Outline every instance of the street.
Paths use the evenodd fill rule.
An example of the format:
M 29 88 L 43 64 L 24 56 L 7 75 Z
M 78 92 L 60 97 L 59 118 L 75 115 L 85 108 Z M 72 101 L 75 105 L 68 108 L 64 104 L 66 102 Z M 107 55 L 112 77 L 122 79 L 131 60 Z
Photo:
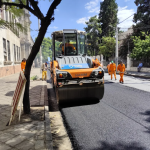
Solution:
M 117 81 L 113 80 L 111 81 L 107 73 L 105 73 L 105 91 L 103 99 L 99 102 L 93 104 L 91 99 L 91 104 L 87 104 L 80 106 L 70 106 L 64 105 L 59 108 L 61 112 L 65 122 L 67 130 L 74 148 L 74 149 L 85 150 L 149 150 L 150 148 L 150 113 L 150 81 L 148 80 L 124 76 L 125 84 L 118 83 L 119 79 L 119 75 L 117 75 Z

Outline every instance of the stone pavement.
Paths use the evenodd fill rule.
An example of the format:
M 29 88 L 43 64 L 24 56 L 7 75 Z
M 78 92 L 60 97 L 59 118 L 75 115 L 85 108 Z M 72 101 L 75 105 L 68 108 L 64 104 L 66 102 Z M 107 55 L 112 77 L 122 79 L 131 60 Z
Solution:
M 48 113 L 48 106 L 44 106 L 49 104 L 48 103 L 48 102 L 46 81 L 31 81 L 30 86 L 30 94 L 31 114 L 29 115 L 24 115 L 22 114 L 20 123 L 15 119 L 11 126 L 5 126 L 8 122 L 10 117 L 11 107 L 10 107 L 14 90 L 16 86 L 19 74 L 18 72 L 17 74 L 11 75 L 6 77 L 0 78 L 0 87 L 1 85 L 0 92 L 0 150 L 41 150 L 50 149 L 50 145 L 48 149 L 48 145 L 51 141 L 51 135 L 47 135 L 46 133 L 51 133 L 46 131 L 46 127 L 49 131 L 49 120 L 45 120 L 46 116 L 45 114 L 46 110 Z M 31 77 L 35 75 L 37 75 L 41 78 L 40 69 L 36 69 L 34 68 L 31 72 Z M 46 126 L 44 125 L 48 125 L 48 129 Z

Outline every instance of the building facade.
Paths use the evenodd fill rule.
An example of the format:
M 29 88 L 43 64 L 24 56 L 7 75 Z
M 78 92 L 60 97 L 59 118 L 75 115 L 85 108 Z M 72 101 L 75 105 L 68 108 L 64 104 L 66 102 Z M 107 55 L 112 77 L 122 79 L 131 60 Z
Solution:
M 14 22 L 13 29 L 12 28 L 2 27 L 1 25 L 0 30 L 0 77 L 2 76 L 6 76 L 1 72 L 3 71 L 8 73 L 5 75 L 9 75 L 9 72 L 11 72 L 10 75 L 13 72 L 8 70 L 13 70 L 11 69 L 7 69 L 10 68 L 19 68 L 16 70 L 14 70 L 14 73 L 20 71 L 20 64 L 23 58 L 25 58 L 27 59 L 31 51 L 32 47 L 34 43 L 31 37 L 30 32 L 30 23 L 31 25 L 30 19 L 30 15 L 28 11 L 26 10 L 24 10 L 24 15 L 23 15 L 19 18 L 14 18 L 13 14 L 11 12 L 7 11 L 3 8 L 0 8 L 0 19 L 2 19 L 9 22 Z M 15 25 L 17 22 L 21 23 L 24 25 L 26 25 L 27 32 L 26 34 L 19 31 Z M 6 69 L 7 71 L 4 70 Z

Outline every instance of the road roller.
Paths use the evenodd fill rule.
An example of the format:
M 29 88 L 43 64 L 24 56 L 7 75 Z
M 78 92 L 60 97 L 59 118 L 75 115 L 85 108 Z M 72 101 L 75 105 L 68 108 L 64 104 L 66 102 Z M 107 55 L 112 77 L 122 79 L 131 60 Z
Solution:
M 98 59 L 93 59 L 89 56 L 87 54 L 87 39 L 86 32 L 77 30 L 75 29 L 64 29 L 62 30 L 53 32 L 51 36 L 52 36 L 52 50 L 51 73 L 51 77 L 54 89 L 56 94 L 58 104 L 59 102 L 75 100 L 90 99 L 96 99 L 100 100 L 103 98 L 104 92 L 104 69 L 103 69 L 101 64 Z

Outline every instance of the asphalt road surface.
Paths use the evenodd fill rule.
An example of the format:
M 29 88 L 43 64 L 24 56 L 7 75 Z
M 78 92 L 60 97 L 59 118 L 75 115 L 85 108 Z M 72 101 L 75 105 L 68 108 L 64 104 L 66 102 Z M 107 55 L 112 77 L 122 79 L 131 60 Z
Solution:
M 146 80 L 136 79 L 131 77 L 127 77 L 126 80 L 128 80 L 128 85 L 123 85 L 115 81 L 111 82 L 108 80 L 106 80 L 105 85 L 105 93 L 103 99 L 99 102 L 91 102 L 87 104 L 67 106 L 62 106 L 61 111 L 64 118 L 69 135 L 72 142 L 75 150 L 136 150 L 150 150 L 150 92 L 148 92 L 150 89 L 150 82 Z M 145 87 L 145 91 L 141 90 L 143 85 Z M 109 75 L 106 75 L 105 79 L 109 79 Z M 138 83 L 139 89 L 136 88 Z

